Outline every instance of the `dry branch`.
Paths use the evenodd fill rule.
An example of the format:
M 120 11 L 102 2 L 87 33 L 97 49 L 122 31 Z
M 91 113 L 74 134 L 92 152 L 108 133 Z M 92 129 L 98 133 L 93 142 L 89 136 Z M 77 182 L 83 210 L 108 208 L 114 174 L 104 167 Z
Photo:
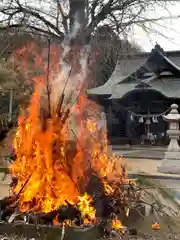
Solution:
M 71 19 L 71 13 L 74 13 L 74 17 L 77 13 L 80 15 L 78 21 L 86 21 L 79 24 L 85 25 L 86 32 L 90 34 L 94 31 L 95 27 L 99 26 L 99 24 L 104 25 L 104 21 L 108 22 L 108 25 L 113 28 L 115 27 L 117 32 L 126 31 L 126 28 L 134 24 L 143 24 L 147 22 L 154 22 L 159 21 L 165 19 L 174 18 L 178 18 L 178 15 L 173 15 L 169 12 L 169 16 L 159 16 L 156 18 L 148 18 L 144 17 L 144 13 L 151 7 L 160 6 L 164 5 L 165 10 L 169 1 L 153 0 L 148 1 L 144 0 L 123 0 L 119 1 L 115 0 L 109 0 L 105 2 L 98 0 L 89 0 L 87 4 L 85 0 L 77 1 L 78 0 L 69 3 L 65 1 L 66 2 L 61 3 L 57 0 L 46 2 L 47 7 L 45 11 L 43 8 L 37 8 L 33 7 L 25 2 L 21 1 L 13 0 L 12 1 L 6 0 L 0 10 L 1 14 L 3 18 L 1 29 L 9 28 L 24 27 L 43 33 L 49 33 L 51 37 L 57 36 L 62 40 L 72 29 L 71 25 L 78 19 Z M 88 21 L 84 15 L 87 7 L 90 14 Z M 60 31 L 61 27 L 64 27 L 64 32 Z M 84 26 L 83 31 L 84 33 Z

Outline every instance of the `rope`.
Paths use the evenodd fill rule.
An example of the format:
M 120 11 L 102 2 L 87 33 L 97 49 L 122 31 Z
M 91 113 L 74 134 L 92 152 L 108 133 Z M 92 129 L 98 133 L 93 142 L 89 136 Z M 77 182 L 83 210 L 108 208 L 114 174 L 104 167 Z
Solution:
M 161 113 L 157 114 L 150 114 L 152 113 L 148 114 L 139 114 L 132 112 L 134 111 L 126 110 L 129 112 L 134 116 L 147 118 L 150 117 L 159 117 L 164 116 L 167 112 L 171 110 L 171 108 L 168 108 L 167 110 Z
M 145 118 L 154 117 L 160 117 L 164 115 L 171 110 L 171 107 L 168 108 L 168 109 L 161 113 L 155 114 L 150 113 L 148 114 L 139 114 L 132 111 L 122 106 L 120 107 L 122 108 L 128 112 L 133 116 L 141 117 Z

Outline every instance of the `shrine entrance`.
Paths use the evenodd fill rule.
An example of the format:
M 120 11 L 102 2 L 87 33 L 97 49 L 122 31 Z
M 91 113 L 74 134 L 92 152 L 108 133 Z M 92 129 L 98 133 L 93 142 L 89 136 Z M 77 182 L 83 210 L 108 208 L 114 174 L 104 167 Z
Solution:
M 163 95 L 160 92 L 149 89 L 136 89 L 127 93 L 122 99 L 115 101 L 113 100 L 111 104 L 112 106 L 112 120 L 108 128 L 111 128 L 111 136 L 118 138 L 121 144 L 139 144 L 143 145 L 147 144 L 156 145 L 166 145 L 168 142 L 168 137 L 166 133 L 168 127 L 162 116 L 168 112 L 170 108 L 170 101 Z

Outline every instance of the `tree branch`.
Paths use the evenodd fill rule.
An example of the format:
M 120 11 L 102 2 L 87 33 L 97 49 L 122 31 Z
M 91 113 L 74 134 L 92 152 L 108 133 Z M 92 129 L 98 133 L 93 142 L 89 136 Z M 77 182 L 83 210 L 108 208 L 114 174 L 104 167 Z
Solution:
M 30 10 L 31 9 L 29 9 L 22 7 L 21 6 L 21 11 L 31 15 L 42 21 L 47 27 L 49 27 L 57 33 L 60 37 L 64 37 L 63 31 L 62 33 L 58 28 L 55 27 L 53 23 L 50 22 L 38 13 Z
M 60 2 L 60 0 L 55 0 L 57 1 L 57 5 L 58 9 L 61 14 L 62 18 L 62 22 L 66 36 L 68 33 L 68 26 L 67 22 L 68 16 L 65 15 L 61 5 Z
M 110 12 L 112 12 L 113 8 L 112 7 L 113 0 L 109 0 L 107 4 L 104 5 L 99 13 L 95 16 L 94 16 L 92 20 L 87 27 L 87 28 L 91 33 L 92 29 L 94 29 L 101 21 L 105 20 L 105 19 Z M 96 6 L 93 7 L 95 11 L 95 8 Z
M 4 9 L 0 11 L 6 15 L 12 16 L 11 17 L 11 18 L 17 14 L 20 13 L 25 13 L 38 19 L 43 23 L 47 26 L 45 27 L 52 29 L 61 39 L 65 38 L 64 37 L 64 33 L 57 28 L 54 24 L 49 21 L 44 17 L 39 14 L 39 13 L 34 11 L 30 8 L 19 6 L 19 8 L 14 8 Z M 39 31 L 41 31 L 41 28 L 39 28 Z M 11 10 L 13 12 L 8 12 Z M 32 29 L 32 26 L 31 27 Z
M 60 35 L 57 35 L 54 33 L 47 30 L 45 30 L 41 28 L 36 27 L 28 24 L 29 25 L 25 25 L 25 27 L 33 30 L 36 32 L 39 32 L 45 34 L 47 36 L 52 36 L 52 38 L 55 38 L 63 40 L 63 37 L 62 39 L 58 36 Z M 20 24 L 10 24 L 12 25 L 2 27 L 1 25 L 0 30 L 0 31 L 4 31 L 8 29 L 14 29 L 12 28 L 17 29 L 22 28 L 22 25 Z M 26 30 L 25 32 L 27 32 Z M 21 31 L 22 33 L 22 30 Z
M 93 22 L 94 20 L 95 14 L 95 10 L 98 4 L 98 1 L 100 0 L 94 0 L 92 4 L 91 11 L 91 18 Z

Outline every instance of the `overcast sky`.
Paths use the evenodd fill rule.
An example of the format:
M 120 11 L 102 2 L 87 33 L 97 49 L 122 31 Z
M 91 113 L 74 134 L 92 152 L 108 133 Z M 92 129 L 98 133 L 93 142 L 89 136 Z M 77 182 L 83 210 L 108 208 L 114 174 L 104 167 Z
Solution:
M 155 25 L 155 29 L 161 33 L 166 36 L 166 38 L 157 34 L 153 33 L 147 34 L 141 29 L 135 26 L 132 33 L 132 37 L 136 43 L 137 42 L 145 51 L 151 51 L 151 50 L 156 43 L 157 42 L 163 49 L 167 51 L 174 50 L 180 50 L 180 16 L 179 19 L 174 19 L 162 21 L 158 21 L 158 25 L 159 26 Z M 172 15 L 180 15 L 180 2 L 175 4 L 171 4 L 168 8 Z M 164 11 L 164 9 L 157 9 L 156 13 L 150 12 L 149 15 L 151 16 L 153 15 L 157 17 L 157 13 Z

